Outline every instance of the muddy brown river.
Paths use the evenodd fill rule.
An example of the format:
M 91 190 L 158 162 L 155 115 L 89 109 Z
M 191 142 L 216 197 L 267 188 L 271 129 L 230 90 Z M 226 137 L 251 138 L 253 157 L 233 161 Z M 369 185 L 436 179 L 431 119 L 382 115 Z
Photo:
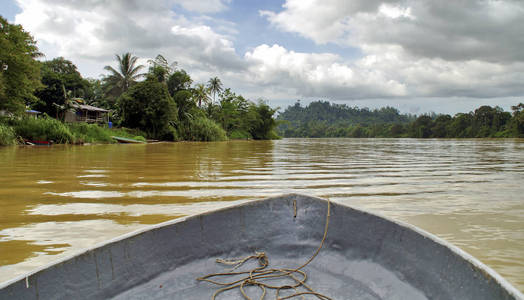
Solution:
M 213 143 L 165 143 L 142 145 L 107 145 L 32 147 L 0 147 L 0 283 L 113 237 L 156 223 L 246 201 L 292 192 L 323 197 L 416 225 L 460 247 L 497 271 L 520 290 L 524 291 L 524 139 L 489 140 L 347 139 L 286 139 L 277 141 L 236 141 Z

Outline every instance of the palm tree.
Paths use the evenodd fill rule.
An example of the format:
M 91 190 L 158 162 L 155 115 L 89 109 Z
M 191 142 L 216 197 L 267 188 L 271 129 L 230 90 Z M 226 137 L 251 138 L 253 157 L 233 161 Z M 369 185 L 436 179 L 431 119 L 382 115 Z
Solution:
M 208 88 L 213 94 L 213 102 L 215 102 L 215 95 L 223 90 L 222 84 L 219 78 L 218 77 L 214 77 L 214 78 L 209 79 L 208 84 Z
M 115 92 L 119 95 L 127 91 L 131 85 L 137 81 L 140 77 L 144 75 L 140 71 L 144 66 L 140 65 L 136 65 L 138 58 L 129 53 L 126 53 L 121 56 L 117 54 L 116 59 L 118 63 L 118 71 L 110 66 L 105 66 L 104 69 L 112 73 L 105 78 L 110 88 L 110 92 Z
M 201 107 L 202 102 L 208 103 L 207 102 L 209 101 L 208 90 L 205 86 L 204 84 L 200 83 L 196 85 L 194 89 L 194 96 L 195 98 L 198 102 L 198 106 Z
M 148 76 L 152 76 L 160 82 L 167 82 L 168 78 L 175 72 L 178 63 L 175 61 L 170 64 L 166 58 L 159 53 L 153 61 L 152 59 L 148 60 L 149 65 L 150 64 Z

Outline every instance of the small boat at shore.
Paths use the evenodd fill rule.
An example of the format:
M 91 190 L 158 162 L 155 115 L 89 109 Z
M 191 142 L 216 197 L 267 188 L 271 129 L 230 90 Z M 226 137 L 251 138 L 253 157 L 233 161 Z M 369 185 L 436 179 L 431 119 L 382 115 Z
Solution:
M 24 143 L 27 145 L 36 146 L 51 146 L 52 144 L 52 142 L 51 141 L 35 140 L 30 140 L 24 139 Z
M 523 299 L 522 294 L 497 273 L 460 249 L 416 227 L 318 198 L 293 194 L 249 202 L 198 215 L 180 218 L 143 229 L 106 242 L 86 251 L 0 285 L 0 299 L 212 299 L 247 299 L 245 293 L 252 299 L 274 299 L 279 292 L 280 299 L 289 299 L 295 293 L 310 299 Z M 231 287 L 219 284 L 232 281 Z M 285 276 L 270 276 L 279 272 Z
M 120 143 L 129 143 L 142 144 L 146 143 L 146 142 L 134 139 L 122 137 L 114 136 L 112 136 L 113 139 Z

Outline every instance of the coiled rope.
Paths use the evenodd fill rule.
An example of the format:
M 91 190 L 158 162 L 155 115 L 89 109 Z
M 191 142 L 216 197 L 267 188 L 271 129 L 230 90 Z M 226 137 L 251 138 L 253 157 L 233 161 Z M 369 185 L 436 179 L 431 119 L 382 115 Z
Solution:
M 322 300 L 332 300 L 332 299 L 313 290 L 310 286 L 306 284 L 307 276 L 305 272 L 301 270 L 314 260 L 323 246 L 327 235 L 330 217 L 330 202 L 328 198 L 328 202 L 325 226 L 323 237 L 319 246 L 313 255 L 302 265 L 296 268 L 267 268 L 269 265 L 269 260 L 265 252 L 255 252 L 255 254 L 241 259 L 216 259 L 217 263 L 234 266 L 229 272 L 208 274 L 196 280 L 209 282 L 216 285 L 221 286 L 221 288 L 215 291 L 211 298 L 214 300 L 222 292 L 238 288 L 243 296 L 247 300 L 253 300 L 247 294 L 244 287 L 249 286 L 256 286 L 260 288 L 262 293 L 259 299 L 264 299 L 266 294 L 266 289 L 276 290 L 276 300 L 283 300 L 306 295 L 313 295 Z M 265 280 L 279 278 L 288 278 L 293 280 L 296 284 L 274 285 L 268 284 Z M 258 260 L 259 266 L 247 271 L 234 271 L 249 260 Z M 223 282 L 210 279 L 214 277 L 224 277 L 231 276 L 244 275 L 248 275 L 240 279 Z M 291 295 L 283 297 L 279 297 L 280 291 L 292 289 L 296 292 Z M 296 201 L 293 205 L 295 211 L 294 215 L 296 218 Z M 306 288 L 306 291 L 299 291 L 300 287 Z

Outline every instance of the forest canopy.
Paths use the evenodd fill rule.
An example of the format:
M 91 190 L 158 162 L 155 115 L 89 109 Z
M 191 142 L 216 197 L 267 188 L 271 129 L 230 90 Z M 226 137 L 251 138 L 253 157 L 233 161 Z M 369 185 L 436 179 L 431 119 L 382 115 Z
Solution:
M 432 138 L 473 138 L 496 137 L 524 137 L 524 104 L 521 103 L 512 107 L 512 113 L 506 112 L 501 107 L 482 106 L 474 111 L 467 113 L 459 113 L 453 116 L 445 114 L 425 114 L 418 116 L 402 114 L 395 108 L 389 107 L 372 110 L 365 108 L 350 107 L 346 105 L 335 104 L 324 101 L 315 101 L 304 107 L 298 102 L 284 110 L 277 118 L 279 123 L 278 132 L 285 137 L 352 137 L 356 138 L 389 137 Z

